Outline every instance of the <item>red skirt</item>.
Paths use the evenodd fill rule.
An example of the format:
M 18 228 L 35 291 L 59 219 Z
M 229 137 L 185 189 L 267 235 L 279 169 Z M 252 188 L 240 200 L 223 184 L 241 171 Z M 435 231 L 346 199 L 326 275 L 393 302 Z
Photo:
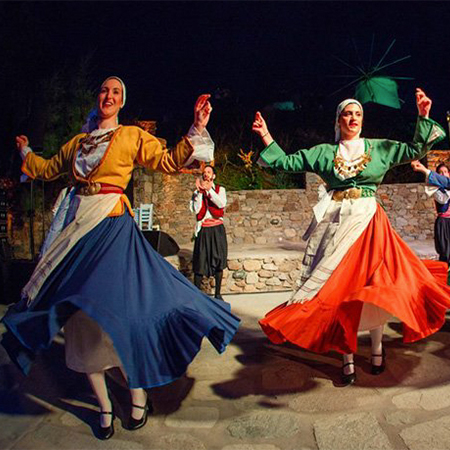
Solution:
M 264 332 L 273 343 L 280 344 L 287 341 L 306 349 L 320 353 L 335 350 L 341 353 L 354 353 L 357 348 L 357 336 L 363 303 L 370 303 L 385 310 L 403 322 L 403 342 L 413 342 L 430 335 L 439 330 L 444 323 L 446 310 L 450 307 L 450 287 L 446 285 L 448 264 L 444 262 L 420 260 L 390 225 L 388 218 L 382 208 L 378 206 L 376 213 L 363 233 L 352 246 L 322 288 L 311 300 L 304 303 L 283 304 L 272 310 L 259 322 Z

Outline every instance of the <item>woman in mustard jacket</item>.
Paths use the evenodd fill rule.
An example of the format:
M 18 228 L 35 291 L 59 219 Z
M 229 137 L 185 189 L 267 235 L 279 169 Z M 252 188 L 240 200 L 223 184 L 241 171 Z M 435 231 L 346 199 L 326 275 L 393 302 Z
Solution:
M 154 251 L 137 227 L 129 201 L 123 192 L 129 182 L 135 164 L 164 173 L 176 173 L 195 159 L 212 159 L 213 143 L 206 129 L 212 108 L 208 100 L 209 95 L 200 96 L 195 107 L 195 123 L 171 153 L 167 151 L 155 137 L 135 126 L 118 125 L 118 114 L 126 99 L 125 85 L 119 77 L 110 77 L 102 84 L 97 100 L 98 119 L 94 131 L 79 134 L 65 144 L 55 156 L 48 160 L 35 155 L 28 146 L 28 139 L 24 136 L 17 137 L 17 145 L 23 158 L 22 171 L 31 178 L 51 180 L 67 172 L 74 187 L 59 209 L 54 219 L 61 225 L 22 293 L 21 301 L 10 308 L 2 320 L 8 331 L 1 342 L 11 357 L 27 373 L 36 354 L 42 349 L 48 348 L 57 332 L 65 325 L 66 361 L 69 368 L 86 373 L 100 406 L 100 427 L 96 436 L 108 440 L 114 433 L 114 412 L 105 381 L 105 370 L 119 366 L 128 380 L 132 406 L 128 424 L 130 430 L 140 429 L 145 423 L 151 406 L 144 389 L 169 383 L 182 375 L 200 348 L 201 340 L 205 335 L 219 352 L 223 351 L 236 331 L 240 319 L 231 314 L 229 304 L 207 297 Z

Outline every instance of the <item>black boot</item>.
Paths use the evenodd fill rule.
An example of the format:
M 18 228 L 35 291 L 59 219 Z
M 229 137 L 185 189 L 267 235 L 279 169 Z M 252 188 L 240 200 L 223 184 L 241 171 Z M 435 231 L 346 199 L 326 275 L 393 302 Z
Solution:
M 221 289 L 221 285 L 223 276 L 223 270 L 221 270 L 215 272 L 215 295 L 214 297 L 219 300 L 223 300 L 223 298 L 220 293 Z

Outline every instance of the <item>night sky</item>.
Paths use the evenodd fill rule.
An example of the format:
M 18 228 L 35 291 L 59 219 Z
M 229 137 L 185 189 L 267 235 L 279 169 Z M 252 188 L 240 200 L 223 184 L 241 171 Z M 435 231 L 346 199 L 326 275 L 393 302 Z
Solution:
M 329 95 L 349 80 L 335 76 L 357 73 L 338 62 L 333 55 L 343 59 L 354 65 L 369 65 L 372 38 L 374 43 L 371 61 L 377 62 L 394 38 L 396 42 L 385 62 L 411 54 L 411 58 L 387 70 L 385 74 L 414 77 L 413 81 L 400 81 L 400 96 L 406 100 L 405 111 L 415 109 L 413 93 L 416 86 L 423 87 L 434 101 L 433 117 L 445 124 L 445 113 L 450 107 L 450 2 L 312 2 L 106 2 L 0 2 L 1 64 L 8 64 L 6 87 L 12 76 L 26 88 L 33 85 L 36 78 L 68 64 L 77 64 L 81 57 L 89 52 L 93 55 L 92 78 L 100 83 L 107 75 L 116 74 L 124 79 L 128 89 L 127 113 L 145 119 L 159 119 L 179 109 L 191 108 L 198 94 L 226 87 L 242 101 L 259 109 L 270 101 L 283 100 L 294 94 L 300 96 L 321 95 L 332 105 L 353 94 L 351 87 L 333 96 Z M 39 60 L 32 57 L 39 53 Z

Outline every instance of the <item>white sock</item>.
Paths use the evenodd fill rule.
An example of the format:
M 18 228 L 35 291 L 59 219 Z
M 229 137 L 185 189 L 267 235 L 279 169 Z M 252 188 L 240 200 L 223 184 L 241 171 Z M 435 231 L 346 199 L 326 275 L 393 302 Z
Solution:
M 382 365 L 382 351 L 383 349 L 382 344 L 383 330 L 384 326 L 382 325 L 370 331 L 371 339 L 372 343 L 371 347 L 372 357 L 372 364 L 377 365 Z M 372 356 L 376 354 L 378 356 Z
M 343 365 L 345 366 L 343 369 L 343 373 L 346 375 L 350 375 L 348 374 L 354 373 L 355 369 L 353 362 L 354 362 L 353 357 L 353 353 L 349 353 L 351 354 L 344 354 L 343 357 Z M 353 364 L 348 364 L 351 363 Z

